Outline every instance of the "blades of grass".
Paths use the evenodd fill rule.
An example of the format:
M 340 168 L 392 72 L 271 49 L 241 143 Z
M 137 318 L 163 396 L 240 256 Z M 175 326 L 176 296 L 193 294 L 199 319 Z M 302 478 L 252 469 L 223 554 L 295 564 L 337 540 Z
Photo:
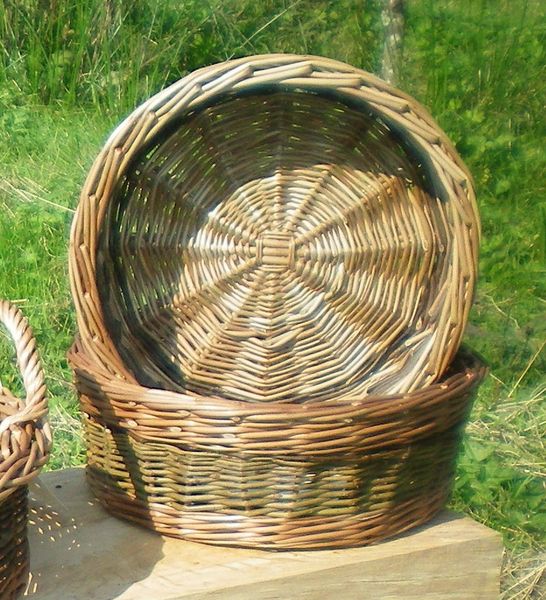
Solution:
M 508 395 L 508 398 L 511 398 L 527 374 L 529 370 L 533 365 L 544 348 L 546 344 L 546 339 L 541 344 L 524 369 L 514 384 Z
M 282 11 L 272 17 L 265 23 L 261 26 L 251 35 L 247 38 L 245 38 L 243 42 L 238 49 L 233 52 L 228 58 L 229 59 L 233 58 L 237 52 L 243 49 L 250 44 L 252 40 L 269 27 L 276 21 L 284 16 L 288 12 L 292 10 L 300 4 L 300 0 L 296 0 Z

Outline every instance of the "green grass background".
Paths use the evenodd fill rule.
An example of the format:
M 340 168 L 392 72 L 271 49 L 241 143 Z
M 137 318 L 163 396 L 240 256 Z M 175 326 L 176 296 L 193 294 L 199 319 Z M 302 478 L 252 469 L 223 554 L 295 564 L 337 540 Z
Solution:
M 75 320 L 68 287 L 67 248 L 70 224 L 85 175 L 110 130 L 142 100 L 194 68 L 233 57 L 264 52 L 312 53 L 340 59 L 371 71 L 378 71 L 383 38 L 379 0 L 264 0 L 115 1 L 111 0 L 5 0 L 0 7 L 0 296 L 17 301 L 31 321 L 42 353 L 48 380 L 55 439 L 51 470 L 83 461 L 83 449 L 77 404 L 65 355 L 75 332 Z M 406 31 L 398 75 L 399 85 L 426 105 L 450 137 L 475 176 L 483 228 L 479 286 L 465 340 L 487 358 L 492 372 L 479 392 L 459 466 L 452 504 L 502 532 L 509 548 L 542 550 L 546 541 L 546 406 L 545 399 L 546 281 L 545 121 L 543 113 L 546 94 L 546 3 L 540 0 L 407 0 Z M 19 387 L 7 340 L 0 337 L 3 382 Z

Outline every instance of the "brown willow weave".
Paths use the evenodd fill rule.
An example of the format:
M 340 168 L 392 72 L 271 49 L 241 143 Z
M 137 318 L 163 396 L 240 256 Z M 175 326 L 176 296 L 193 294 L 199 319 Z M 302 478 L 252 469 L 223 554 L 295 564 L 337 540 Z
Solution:
M 21 594 L 27 581 L 28 568 L 27 523 L 27 486 L 47 461 L 51 442 L 51 435 L 47 419 L 44 377 L 34 338 L 26 320 L 14 306 L 5 301 L 0 301 L 0 321 L 8 331 L 15 344 L 18 363 L 26 393 L 25 399 L 18 399 L 0 384 L 0 599 L 13 600 Z
M 462 350 L 440 382 L 411 393 L 308 403 L 253 402 L 201 397 L 164 390 L 146 388 L 116 377 L 77 347 L 69 355 L 85 418 L 87 447 L 88 481 L 101 503 L 112 513 L 169 535 L 206 543 L 276 549 L 340 547 L 371 543 L 427 521 L 444 505 L 450 488 L 459 437 L 477 387 L 486 368 L 474 355 Z
M 457 351 L 471 303 L 475 282 L 479 226 L 471 178 L 449 141 L 422 107 L 412 99 L 372 75 L 339 62 L 310 56 L 266 55 L 230 61 L 196 71 L 149 100 L 120 125 L 107 142 L 86 181 L 71 234 L 70 271 L 82 348 L 88 356 L 134 383 L 181 392 L 252 401 L 306 402 L 335 395 L 338 400 L 356 395 L 405 393 L 432 383 L 442 375 Z

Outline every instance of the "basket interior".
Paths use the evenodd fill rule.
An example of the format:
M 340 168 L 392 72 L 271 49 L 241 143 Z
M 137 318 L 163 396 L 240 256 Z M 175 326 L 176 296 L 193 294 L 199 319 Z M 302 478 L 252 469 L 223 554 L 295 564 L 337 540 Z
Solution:
M 449 207 L 428 190 L 426 171 L 400 137 L 367 110 L 318 94 L 280 91 L 227 97 L 180 118 L 141 150 L 118 181 L 99 232 L 97 259 L 97 282 L 105 323 L 123 361 L 142 385 L 252 401 L 305 401 L 329 396 L 408 391 L 433 379 L 439 337 L 445 341 L 452 323 L 445 314 L 455 254 Z

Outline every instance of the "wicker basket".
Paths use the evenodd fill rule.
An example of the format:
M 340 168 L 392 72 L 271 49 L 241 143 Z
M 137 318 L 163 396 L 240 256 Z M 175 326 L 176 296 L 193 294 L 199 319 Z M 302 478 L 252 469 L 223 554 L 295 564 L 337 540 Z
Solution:
M 444 504 L 450 488 L 459 437 L 485 366 L 467 350 L 458 352 L 475 285 L 479 226 L 471 178 L 448 140 L 425 111 L 410 98 L 376 78 L 344 64 L 315 57 L 268 55 L 231 61 L 196 71 L 145 103 L 114 132 L 95 163 L 83 191 L 71 234 L 70 273 L 80 336 L 70 355 L 85 418 L 88 453 L 88 478 L 95 494 L 109 511 L 167 534 L 210 543 L 275 549 L 341 547 L 377 541 L 426 521 Z
M 23 591 L 27 581 L 29 563 L 27 541 L 27 486 L 47 461 L 51 442 L 51 433 L 46 419 L 47 415 L 46 391 L 42 368 L 35 346 L 34 338 L 26 320 L 16 308 L 5 301 L 0 301 L 0 319 L 15 342 L 18 362 L 26 392 L 26 398 L 22 400 L 16 398 L 5 388 L 0 385 L 0 599 L 11 600 L 17 598 Z
M 425 110 L 409 97 L 369 74 L 339 62 L 315 57 L 267 55 L 226 62 L 194 72 L 140 106 L 110 137 L 87 179 L 72 230 L 70 260 L 72 286 L 82 346 L 87 356 L 132 383 L 200 396 L 216 396 L 252 402 L 303 402 L 411 392 L 439 380 L 456 353 L 470 308 L 475 283 L 479 226 L 471 178 L 452 146 Z
M 443 506 L 449 493 L 460 435 L 476 389 L 486 370 L 482 362 L 467 351 L 461 351 L 441 382 L 418 391 L 402 395 L 318 401 L 304 404 L 245 402 L 226 399 L 200 398 L 166 390 L 144 388 L 114 376 L 75 347 L 70 356 L 85 418 L 87 446 L 87 476 L 95 495 L 108 511 L 168 535 L 206 543 L 276 549 L 344 547 L 377 541 L 427 521 Z

